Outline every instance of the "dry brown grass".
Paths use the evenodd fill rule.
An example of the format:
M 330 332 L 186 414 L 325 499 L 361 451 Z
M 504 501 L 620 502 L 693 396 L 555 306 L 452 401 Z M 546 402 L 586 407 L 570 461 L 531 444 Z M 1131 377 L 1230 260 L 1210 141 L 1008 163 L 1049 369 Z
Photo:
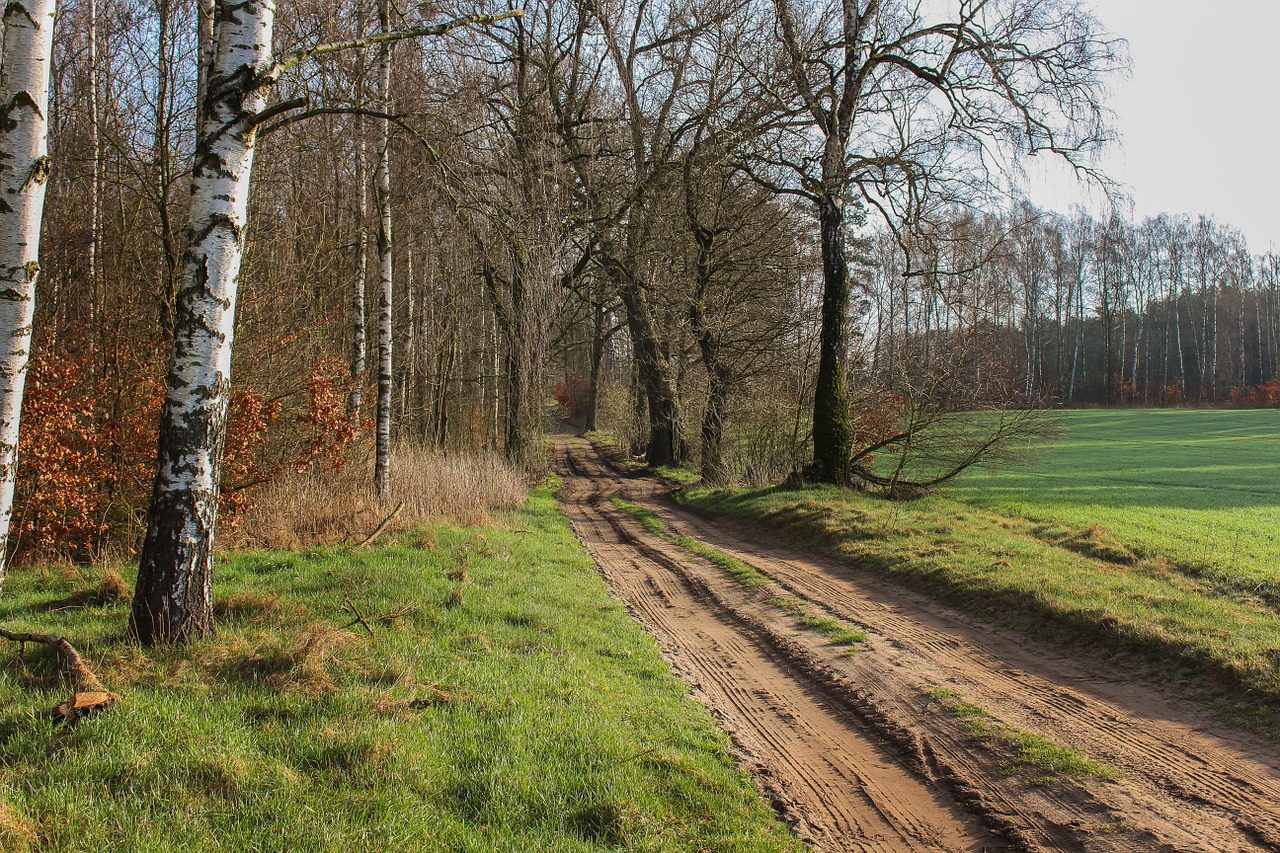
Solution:
M 491 512 L 516 507 L 526 499 L 526 485 L 519 471 L 495 455 L 442 455 L 412 447 L 399 447 L 393 453 L 390 488 L 380 501 L 374 492 L 370 472 L 350 466 L 337 473 L 289 475 L 265 486 L 254 495 L 254 505 L 245 512 L 236 528 L 221 537 L 222 546 L 234 549 L 285 549 L 298 550 L 316 545 L 356 544 L 366 537 L 402 502 L 404 506 L 386 532 L 406 530 L 430 521 L 447 521 L 465 525 L 485 524 Z
M 311 623 L 297 638 L 262 632 L 245 635 L 234 635 L 225 639 L 200 658 L 201 668 L 226 680 L 253 682 L 264 680 L 280 692 L 294 692 L 314 698 L 330 694 L 337 690 L 333 670 L 339 663 L 340 652 L 358 642 L 355 634 L 324 623 Z
M 31 848 L 37 840 L 36 826 L 29 819 L 7 806 L 4 802 L 0 801 L 0 850 L 13 853 L 23 853 Z

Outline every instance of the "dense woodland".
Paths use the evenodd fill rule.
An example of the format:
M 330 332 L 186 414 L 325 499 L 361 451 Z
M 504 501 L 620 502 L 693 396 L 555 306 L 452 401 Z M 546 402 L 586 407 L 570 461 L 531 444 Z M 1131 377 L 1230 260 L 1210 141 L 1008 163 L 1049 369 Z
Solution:
M 171 593 L 179 564 L 210 565 L 214 523 L 232 524 L 262 484 L 295 474 L 364 465 L 381 489 L 394 443 L 438 450 L 491 448 L 531 471 L 542 465 L 550 401 L 586 429 L 611 430 L 653 464 L 698 463 L 707 482 L 777 480 L 802 469 L 814 480 L 878 482 L 863 460 L 931 419 L 923 410 L 1089 405 L 1280 404 L 1277 257 L 1252 255 L 1236 231 L 1203 218 L 1129 221 L 1049 212 L 1010 198 L 1008 178 L 1028 151 L 1064 158 L 1098 188 L 1115 191 L 1090 160 L 1110 140 L 1105 83 L 1126 64 L 1123 44 L 1069 0 L 934 3 L 675 0 L 545 0 L 499 8 L 403 7 L 367 0 L 230 3 L 226 0 L 77 0 L 60 4 L 52 34 L 46 184 L 37 281 L 28 260 L 10 266 L 37 287 L 30 353 L 25 389 L 9 555 L 56 553 L 85 560 L 110 543 L 138 548 Z M 54 5 L 28 0 L 5 12 L 6 76 L 24 26 Z M 199 613 L 190 628 L 158 618 L 152 629 L 178 637 L 201 634 Z M 4 185 L 26 193 L 30 167 Z

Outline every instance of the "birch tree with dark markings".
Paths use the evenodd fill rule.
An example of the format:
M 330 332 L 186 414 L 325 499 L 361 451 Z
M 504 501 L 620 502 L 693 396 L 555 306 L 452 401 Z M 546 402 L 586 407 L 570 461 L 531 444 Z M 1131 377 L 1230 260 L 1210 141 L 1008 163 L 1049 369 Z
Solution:
M 380 278 L 378 317 L 378 384 L 375 441 L 375 489 L 379 495 L 384 495 L 389 485 L 392 401 L 393 391 L 392 332 L 393 284 L 393 261 L 390 159 L 392 138 L 389 114 L 391 106 L 392 42 L 384 40 L 380 46 L 378 95 L 383 116 L 380 120 L 381 145 L 377 171 L 377 199 L 379 211 L 379 225 L 377 235 Z M 385 36 L 391 33 L 389 0 L 380 0 L 379 7 L 380 32 Z
M 158 466 L 131 619 L 131 630 L 141 642 L 183 641 L 212 635 L 212 562 L 231 381 L 231 358 L 238 276 L 244 248 L 248 195 L 257 127 L 266 109 L 266 94 L 277 73 L 271 47 L 275 10 L 274 0 L 251 0 L 241 3 L 218 0 L 215 13 L 216 42 L 208 78 L 193 174 L 187 243 L 176 304 L 172 354 L 161 421 Z
M 397 32 L 386 30 L 366 39 L 317 45 L 278 59 L 273 55 L 274 0 L 217 0 L 214 15 L 214 45 L 198 134 L 182 275 L 176 301 L 173 346 L 161 419 L 158 462 L 131 619 L 131 632 L 144 644 L 185 641 L 212 635 L 212 565 L 231 384 L 231 358 L 238 278 L 245 245 L 248 197 L 255 144 L 261 126 L 290 111 L 308 107 L 306 100 L 287 101 L 268 108 L 266 95 L 282 74 L 316 56 L 417 37 L 438 35 L 460 26 L 494 21 L 493 16 L 475 16 Z
M 0 53 L 0 586 L 4 581 L 18 460 L 19 424 L 31 346 L 45 189 L 52 168 L 46 151 L 50 68 L 56 3 L 52 0 L 12 0 L 5 5 Z

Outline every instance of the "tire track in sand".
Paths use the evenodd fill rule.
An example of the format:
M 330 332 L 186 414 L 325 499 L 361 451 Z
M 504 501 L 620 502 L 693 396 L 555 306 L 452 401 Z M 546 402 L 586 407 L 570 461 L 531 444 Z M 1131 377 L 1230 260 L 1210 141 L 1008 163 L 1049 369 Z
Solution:
M 943 786 L 923 780 L 900 765 L 889 747 L 874 743 L 860 728 L 856 719 L 793 674 L 782 656 L 741 626 L 697 580 L 674 570 L 655 550 L 640 541 L 608 499 L 618 486 L 599 476 L 575 476 L 575 461 L 564 443 L 558 446 L 560 466 L 567 479 L 560 497 L 574 528 L 607 577 L 614 592 L 658 639 L 667 657 L 701 698 L 723 719 L 771 795 L 801 833 L 822 850 L 885 853 L 892 851 L 973 851 L 1009 849 L 948 797 Z

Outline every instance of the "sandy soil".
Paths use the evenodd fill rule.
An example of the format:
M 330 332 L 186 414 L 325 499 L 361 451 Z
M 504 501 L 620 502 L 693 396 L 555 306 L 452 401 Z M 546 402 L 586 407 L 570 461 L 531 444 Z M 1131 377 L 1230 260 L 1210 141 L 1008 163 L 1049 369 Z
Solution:
M 773 544 L 739 525 L 686 511 L 665 498 L 666 487 L 655 478 L 618 473 L 582 438 L 556 436 L 557 463 L 565 479 L 560 502 L 617 596 L 656 638 L 669 662 L 729 729 L 742 756 L 775 804 L 805 838 L 822 851 L 1103 850 L 1140 851 L 1280 851 L 1280 762 L 1273 744 L 1224 728 L 1173 690 L 1097 660 L 1079 659 L 948 610 L 927 598 L 876 579 L 852 565 Z M 1054 774 L 1019 763 L 1017 749 L 1005 739 L 976 736 L 947 705 L 960 700 L 980 706 L 991 724 L 1043 736 L 1122 773 L 1119 781 Z M 717 566 L 650 533 L 609 501 L 614 494 L 652 510 L 675 532 L 700 540 L 750 564 L 774 580 L 773 586 L 744 588 Z M 797 625 L 795 619 L 773 603 L 781 594 L 806 599 L 812 613 L 839 619 L 866 632 L 869 638 L 854 654 Z

